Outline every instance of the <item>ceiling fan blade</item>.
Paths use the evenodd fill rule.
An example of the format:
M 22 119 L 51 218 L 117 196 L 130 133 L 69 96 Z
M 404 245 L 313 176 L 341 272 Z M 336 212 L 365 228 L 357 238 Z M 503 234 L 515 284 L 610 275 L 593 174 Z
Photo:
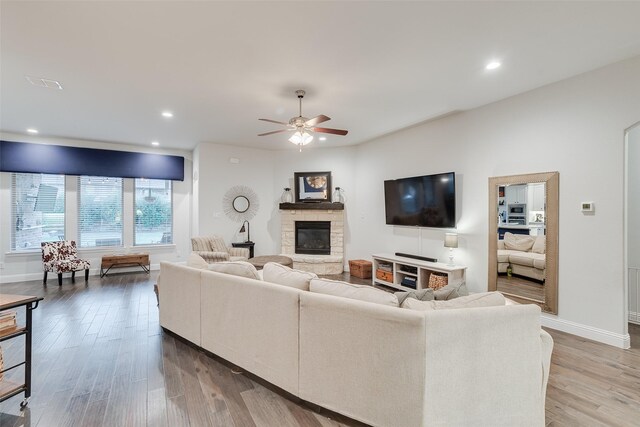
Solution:
M 289 123 L 282 122 L 269 119 L 265 119 L 261 118 L 257 120 L 259 120 L 274 123 L 284 125 L 289 125 Z
M 265 133 L 259 134 L 257 135 L 260 136 L 264 136 L 279 133 L 291 131 L 291 129 L 280 129 L 282 130 L 278 130 Z
M 310 119 L 305 122 L 305 126 L 314 126 L 318 124 L 322 123 L 326 121 L 331 120 L 330 117 L 323 115 L 319 115 L 315 117 Z
M 347 130 L 343 130 L 327 128 L 312 127 L 309 129 L 315 132 L 326 133 L 340 135 L 347 135 L 348 131 Z

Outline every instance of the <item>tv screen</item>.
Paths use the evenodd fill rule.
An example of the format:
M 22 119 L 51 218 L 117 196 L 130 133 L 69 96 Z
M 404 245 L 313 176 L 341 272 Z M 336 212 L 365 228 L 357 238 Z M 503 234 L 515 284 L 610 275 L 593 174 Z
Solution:
M 443 228 L 453 228 L 456 224 L 455 181 L 455 176 L 454 172 L 384 181 L 385 195 L 385 202 L 386 224 L 393 225 L 413 226 Z

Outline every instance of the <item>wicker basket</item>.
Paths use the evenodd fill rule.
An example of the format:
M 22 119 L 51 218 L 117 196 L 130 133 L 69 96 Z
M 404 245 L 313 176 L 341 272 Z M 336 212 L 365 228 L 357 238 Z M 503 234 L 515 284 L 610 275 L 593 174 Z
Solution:
M 448 283 L 448 276 L 446 273 L 432 272 L 429 277 L 429 288 L 436 290 L 446 286 Z

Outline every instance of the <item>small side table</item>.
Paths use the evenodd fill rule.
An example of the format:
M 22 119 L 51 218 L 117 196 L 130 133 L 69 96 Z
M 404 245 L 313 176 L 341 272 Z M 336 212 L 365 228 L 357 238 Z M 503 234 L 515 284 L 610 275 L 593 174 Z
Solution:
M 249 250 L 249 258 L 253 258 L 254 256 L 254 250 L 255 242 L 249 241 L 250 242 L 232 243 L 232 247 L 239 248 L 248 248 Z

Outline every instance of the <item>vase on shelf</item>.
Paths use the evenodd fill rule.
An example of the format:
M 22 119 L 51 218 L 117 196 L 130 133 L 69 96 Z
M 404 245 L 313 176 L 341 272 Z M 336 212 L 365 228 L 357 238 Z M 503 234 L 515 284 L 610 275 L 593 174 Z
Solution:
M 280 198 L 281 203 L 293 203 L 293 195 L 291 192 L 291 188 L 287 188 L 289 187 L 285 188 L 281 196 L 281 200 Z
M 344 203 L 344 195 L 343 190 L 339 187 L 335 187 L 335 191 L 333 193 L 332 198 L 332 202 L 335 203 Z

